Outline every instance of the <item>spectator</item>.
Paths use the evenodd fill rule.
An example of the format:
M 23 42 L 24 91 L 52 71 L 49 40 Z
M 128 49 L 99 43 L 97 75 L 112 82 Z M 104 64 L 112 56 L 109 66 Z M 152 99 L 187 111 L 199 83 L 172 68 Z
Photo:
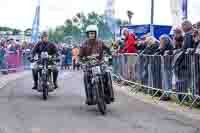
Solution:
M 184 39 L 182 31 L 180 28 L 176 28 L 174 31 L 173 43 L 175 48 L 175 49 L 179 49 L 183 47 L 183 41 Z
M 5 68 L 5 57 L 6 51 L 4 47 L 2 45 L 0 48 L 0 68 L 3 69 Z
M 123 48 L 122 53 L 137 53 L 136 44 L 136 38 L 134 34 L 129 32 L 127 28 L 124 28 L 122 34 L 123 32 L 123 34 L 125 38 L 124 43 L 125 43 L 125 47 Z
M 163 84 L 163 88 L 165 91 L 169 91 L 172 90 L 172 74 L 173 76 L 172 71 L 171 60 L 170 56 L 165 56 L 163 57 L 164 61 L 164 71 L 165 72 L 161 71 L 161 64 L 162 64 L 160 59 L 162 58 L 158 57 L 155 58 L 158 63 L 156 63 L 153 65 L 156 70 L 154 70 L 154 74 L 157 74 L 155 78 L 159 83 L 160 81 L 160 86 L 162 85 L 162 81 L 161 79 L 165 80 L 164 81 Z M 167 35 L 162 35 L 160 38 L 160 46 L 157 50 L 155 55 L 164 55 L 168 54 L 172 55 L 173 53 L 173 47 L 172 42 L 169 36 Z M 166 100 L 170 100 L 170 94 L 168 93 L 166 93 L 165 96 L 163 96 L 161 100 L 168 101 Z M 157 80 L 156 77 L 159 77 Z
M 148 81 L 150 74 L 149 76 L 148 66 L 150 62 L 149 57 L 147 56 L 142 56 L 145 55 L 151 55 L 155 54 L 156 50 L 158 49 L 159 45 L 158 41 L 152 36 L 148 36 L 150 35 L 144 37 L 144 42 L 142 43 L 146 44 L 146 45 L 145 49 L 141 52 L 139 57 L 138 62 L 140 62 L 140 67 L 139 65 L 140 70 L 139 70 L 141 73 L 140 77 L 142 81 L 142 85 L 143 84 L 147 86 L 149 85 L 149 79 Z M 144 88 L 144 92 L 147 93 L 148 88 Z
M 185 50 L 189 48 L 195 48 L 193 40 L 192 31 L 193 33 L 193 26 L 191 22 L 187 20 L 185 20 L 182 24 L 182 28 L 185 34 L 184 36 L 183 47 L 181 47 Z
M 76 67 L 77 69 L 78 70 L 79 70 L 79 66 L 78 62 L 79 64 L 78 60 L 79 52 L 79 48 L 77 46 L 73 46 L 75 47 L 72 49 L 72 57 L 73 65 L 73 69 L 74 71 Z
M 141 52 L 141 54 L 146 54 L 151 55 L 155 54 L 156 51 L 159 47 L 159 42 L 155 37 L 151 36 L 148 37 L 147 36 L 144 42 L 146 45 L 147 43 L 146 49 L 145 47 L 144 51 Z
M 164 55 L 166 51 L 168 51 L 172 53 L 173 47 L 172 42 L 169 36 L 167 35 L 162 35 L 160 38 L 160 45 L 158 49 L 157 49 L 155 54 L 158 55 Z
M 138 40 L 137 47 L 138 53 L 140 53 L 146 48 L 146 44 L 143 38 L 140 40 Z
M 114 40 L 112 43 L 112 45 L 111 49 L 112 55 L 116 55 L 119 51 L 119 47 L 118 42 Z
M 119 51 L 119 53 L 123 53 L 122 52 L 124 48 L 124 41 L 122 37 L 121 39 L 119 39 L 117 43 L 118 43 Z
M 192 76 L 189 70 L 191 70 L 191 66 L 190 64 L 192 63 L 191 60 L 187 60 L 189 59 L 187 58 L 191 56 L 187 49 L 192 48 L 196 48 L 194 40 L 194 36 L 193 26 L 191 22 L 187 20 L 185 20 L 182 24 L 182 29 L 184 32 L 185 33 L 183 41 L 183 46 L 180 50 L 176 50 L 174 54 L 173 65 L 174 72 L 176 80 L 176 90 L 178 94 L 178 98 L 181 102 L 185 96 L 180 93 L 188 93 L 188 88 L 192 88 L 191 77 Z M 188 100 L 190 99 L 185 99 Z
M 61 67 L 62 71 L 65 67 L 66 70 L 66 64 L 65 66 L 66 62 L 67 48 L 65 47 L 63 47 L 61 52 L 62 60 Z
M 195 72 L 195 73 L 199 73 L 200 71 L 200 66 L 199 68 L 200 64 L 200 59 L 199 61 L 200 55 L 200 33 L 199 29 L 196 29 L 196 30 L 193 35 L 194 39 L 194 41 L 197 47 L 195 53 L 195 59 L 194 57 L 195 61 L 195 69 L 196 67 Z M 200 75 L 199 74 L 195 74 L 196 83 L 195 81 L 196 87 L 196 92 L 194 92 L 200 96 Z
M 196 30 L 195 28 L 195 30 L 192 35 L 193 35 L 194 46 L 199 49 L 200 47 L 200 33 L 197 28 Z
M 72 65 L 72 47 L 71 46 L 67 48 L 66 51 L 66 57 L 65 62 L 66 64 L 65 65 L 68 70 L 69 70 L 71 65 Z
M 140 53 L 145 50 L 145 49 L 147 46 L 147 42 L 146 41 L 147 37 L 148 37 L 152 36 L 148 33 L 149 34 L 146 34 L 139 39 L 137 45 L 137 49 L 139 54 Z
M 12 53 L 17 53 L 17 47 L 15 43 L 11 43 L 13 44 L 10 44 L 9 51 L 14 52 Z
M 199 20 L 196 24 L 196 28 L 199 29 L 200 29 L 200 22 Z

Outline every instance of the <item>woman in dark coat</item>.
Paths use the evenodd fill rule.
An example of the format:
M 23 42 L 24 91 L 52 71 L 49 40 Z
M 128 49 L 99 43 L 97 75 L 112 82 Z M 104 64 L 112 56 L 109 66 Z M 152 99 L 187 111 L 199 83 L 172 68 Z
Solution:
M 145 42 L 144 42 L 146 45 L 146 47 L 140 54 L 139 60 L 141 65 L 140 68 L 142 70 L 140 70 L 142 74 L 141 73 L 142 84 L 146 85 L 147 86 L 154 87 L 158 88 L 159 85 L 156 85 L 155 80 L 156 80 L 155 78 L 157 77 L 153 76 L 152 77 L 152 73 L 156 70 L 153 70 L 151 69 L 154 68 L 156 69 L 156 67 L 153 67 L 154 62 L 152 56 L 148 56 L 151 55 L 155 54 L 155 53 L 159 46 L 159 42 L 154 37 L 150 36 L 149 36 L 145 38 Z M 148 70 L 150 64 L 151 71 Z M 145 92 L 147 92 L 147 89 L 145 89 Z
M 164 60 L 160 60 L 159 67 L 160 65 L 159 69 L 160 67 L 159 73 L 160 71 L 159 75 L 162 77 L 158 79 L 161 84 L 163 80 L 164 81 L 162 85 L 162 87 L 164 90 L 165 91 L 171 91 L 172 89 L 172 78 L 173 74 L 172 71 L 172 67 L 171 62 L 172 64 L 173 55 L 172 57 L 174 46 L 173 48 L 172 42 L 169 36 L 167 35 L 162 35 L 160 38 L 160 45 L 155 54 L 156 55 L 162 55 L 162 57 L 160 56 L 157 57 L 160 59 L 162 58 Z M 170 95 L 169 93 L 165 93 L 165 97 L 164 95 L 161 100 L 170 100 Z M 164 64 L 162 68 L 161 64 Z
M 160 45 L 158 49 L 156 51 L 155 55 L 164 55 L 166 51 L 172 52 L 174 48 L 172 44 L 172 42 L 169 36 L 167 35 L 162 35 L 160 38 Z

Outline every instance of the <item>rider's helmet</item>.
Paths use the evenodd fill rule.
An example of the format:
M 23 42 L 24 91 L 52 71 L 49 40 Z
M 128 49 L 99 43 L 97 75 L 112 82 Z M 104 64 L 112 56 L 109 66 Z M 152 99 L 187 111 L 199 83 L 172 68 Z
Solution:
M 41 38 L 42 42 L 48 42 L 48 33 L 44 31 L 43 33 L 42 31 Z
M 48 37 L 48 34 L 45 30 L 43 33 L 42 31 L 41 38 Z
M 96 39 L 98 35 L 98 29 L 97 25 L 89 25 L 86 29 L 87 36 L 89 32 L 95 32 L 96 34 Z

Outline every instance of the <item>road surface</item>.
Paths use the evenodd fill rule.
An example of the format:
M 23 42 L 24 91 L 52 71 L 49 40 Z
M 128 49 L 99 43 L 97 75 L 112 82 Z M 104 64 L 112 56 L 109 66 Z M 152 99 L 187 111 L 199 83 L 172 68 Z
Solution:
M 32 83 L 31 75 L 26 75 L 25 77 L 13 82 L 0 90 L 0 133 L 200 133 L 200 121 L 190 119 L 178 114 L 164 110 L 154 105 L 147 104 L 119 92 L 116 92 L 117 99 L 115 103 L 108 107 L 108 112 L 106 116 L 101 116 L 95 107 L 89 107 L 84 104 L 84 92 L 82 78 L 82 74 L 79 72 L 69 72 L 65 71 L 60 73 L 59 80 L 59 89 L 50 95 L 48 101 L 43 101 L 41 95 L 31 89 Z

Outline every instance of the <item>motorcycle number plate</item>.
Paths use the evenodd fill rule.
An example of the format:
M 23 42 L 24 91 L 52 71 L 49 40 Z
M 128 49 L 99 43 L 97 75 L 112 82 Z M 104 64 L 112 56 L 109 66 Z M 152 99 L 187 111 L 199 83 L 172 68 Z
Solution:
M 105 62 L 108 62 L 110 60 L 108 59 L 110 58 L 106 57 L 104 58 Z
M 31 63 L 30 66 L 31 69 L 37 68 L 37 64 L 35 63 Z
M 97 74 L 100 73 L 101 73 L 101 71 L 100 66 L 97 66 L 92 68 L 93 73 Z

